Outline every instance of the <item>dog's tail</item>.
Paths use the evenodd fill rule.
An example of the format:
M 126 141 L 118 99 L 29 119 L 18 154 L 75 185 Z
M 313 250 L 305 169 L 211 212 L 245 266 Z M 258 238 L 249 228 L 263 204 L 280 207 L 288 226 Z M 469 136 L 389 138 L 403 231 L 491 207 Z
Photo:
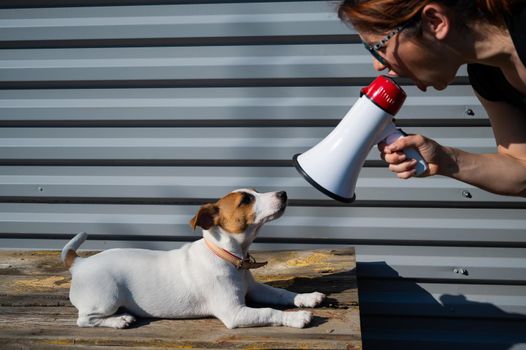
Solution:
M 61 257 L 62 261 L 69 270 L 74 262 L 74 261 L 78 256 L 76 251 L 87 238 L 87 234 L 85 232 L 81 232 L 74 237 L 66 244 L 62 250 Z

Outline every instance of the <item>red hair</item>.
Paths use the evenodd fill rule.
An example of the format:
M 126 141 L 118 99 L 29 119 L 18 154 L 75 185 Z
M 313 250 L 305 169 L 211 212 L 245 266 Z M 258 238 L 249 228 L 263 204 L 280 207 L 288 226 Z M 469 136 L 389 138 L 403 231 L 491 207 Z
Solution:
M 412 20 L 417 20 L 423 8 L 428 4 L 433 2 L 442 4 L 453 9 L 455 14 L 460 14 L 462 22 L 465 23 L 477 19 L 483 19 L 493 24 L 499 25 L 503 25 L 503 18 L 506 14 L 510 14 L 515 7 L 525 4 L 525 0 L 345 0 L 339 5 L 338 14 L 343 21 L 352 23 L 355 28 L 360 31 L 380 33 L 384 33 L 393 29 L 402 24 Z

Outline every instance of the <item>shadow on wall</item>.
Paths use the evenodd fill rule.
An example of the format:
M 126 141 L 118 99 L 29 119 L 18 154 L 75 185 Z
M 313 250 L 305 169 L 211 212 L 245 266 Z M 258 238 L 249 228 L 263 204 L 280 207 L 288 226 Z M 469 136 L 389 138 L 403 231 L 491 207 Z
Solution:
M 438 300 L 415 281 L 402 278 L 396 271 L 384 262 L 367 262 L 358 264 L 358 280 L 362 327 L 363 344 L 365 350 L 387 349 L 423 349 L 427 350 L 442 349 L 513 350 L 526 349 L 526 315 L 507 312 L 490 303 L 473 301 L 464 295 L 442 294 Z M 377 271 L 382 270 L 382 278 L 370 278 L 367 271 Z

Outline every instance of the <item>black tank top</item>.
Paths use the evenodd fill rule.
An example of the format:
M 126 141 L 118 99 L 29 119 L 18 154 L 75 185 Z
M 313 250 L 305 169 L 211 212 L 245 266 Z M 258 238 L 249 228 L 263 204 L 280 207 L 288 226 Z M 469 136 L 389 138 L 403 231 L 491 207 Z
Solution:
M 484 98 L 491 101 L 501 101 L 509 103 L 521 109 L 526 111 L 526 96 L 514 88 L 506 79 L 500 68 L 479 64 L 468 64 L 467 68 L 470 82 L 475 91 Z M 526 5 L 506 19 L 506 23 L 515 47 L 524 66 L 526 66 Z

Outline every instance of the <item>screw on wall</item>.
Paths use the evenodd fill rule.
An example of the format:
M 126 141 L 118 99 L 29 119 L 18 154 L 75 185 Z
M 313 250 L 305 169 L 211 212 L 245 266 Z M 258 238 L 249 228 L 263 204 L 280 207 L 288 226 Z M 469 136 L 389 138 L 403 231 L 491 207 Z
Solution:
M 464 268 L 457 268 L 459 267 L 453 269 L 453 271 L 454 273 L 467 276 L 469 275 L 468 270 Z
M 466 116 L 472 117 L 476 115 L 475 114 L 474 110 L 468 107 L 466 107 L 465 112 L 464 112 Z
M 472 194 L 467 190 L 463 190 L 461 193 L 462 197 L 467 198 L 465 199 L 470 199 L 472 198 Z

